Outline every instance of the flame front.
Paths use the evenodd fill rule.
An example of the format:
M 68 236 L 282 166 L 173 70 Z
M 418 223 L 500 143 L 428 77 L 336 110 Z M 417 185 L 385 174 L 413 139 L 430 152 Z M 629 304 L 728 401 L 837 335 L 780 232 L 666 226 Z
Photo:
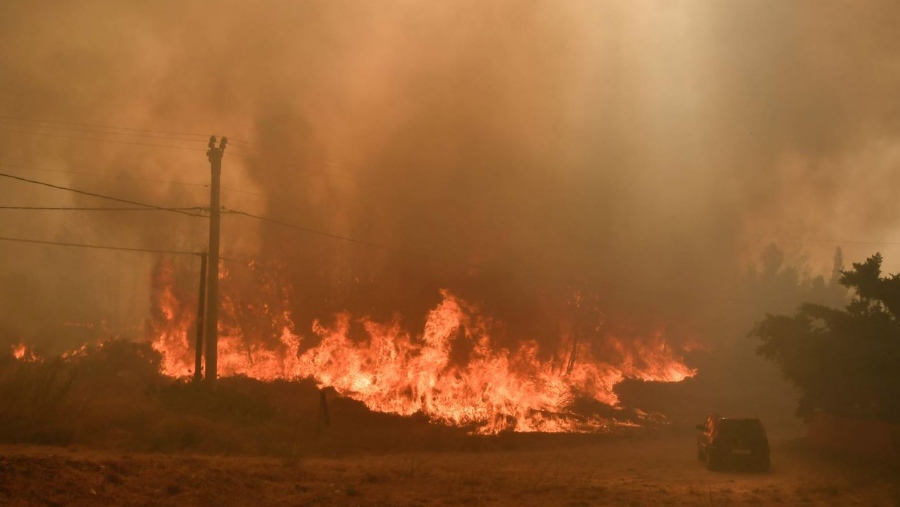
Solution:
M 361 401 L 372 410 L 403 415 L 422 413 L 435 422 L 472 428 L 476 433 L 491 434 L 503 431 L 532 432 L 592 432 L 616 422 L 594 415 L 576 414 L 571 408 L 576 399 L 588 397 L 611 407 L 619 403 L 613 387 L 627 378 L 675 383 L 695 374 L 672 350 L 662 329 L 641 337 L 622 330 L 618 335 L 607 328 L 594 327 L 587 333 L 603 338 L 594 344 L 590 339 L 578 341 L 573 331 L 563 332 L 555 354 L 545 358 L 536 340 L 523 340 L 513 349 L 497 347 L 491 333 L 498 327 L 474 307 L 445 290 L 440 303 L 428 312 L 421 332 L 413 335 L 404 328 L 399 317 L 387 323 L 340 313 L 330 325 L 315 321 L 308 337 L 296 333 L 289 312 L 262 305 L 245 310 L 227 295 L 222 300 L 223 319 L 219 324 L 219 375 L 224 376 L 243 375 L 261 380 L 313 378 L 321 387 L 332 387 L 342 395 Z M 193 375 L 195 315 L 190 309 L 197 306 L 175 290 L 172 264 L 161 262 L 154 271 L 151 315 L 144 326 L 154 349 L 162 353 L 161 373 L 175 378 Z M 40 360 L 22 344 L 11 347 L 13 356 L 20 361 Z M 241 326 L 237 316 L 243 312 L 243 318 L 263 319 L 264 325 Z M 87 345 L 62 356 L 82 355 Z M 351 333 L 352 326 L 360 326 L 364 333 Z
M 626 378 L 657 381 L 676 382 L 695 374 L 668 348 L 662 331 L 641 340 L 612 338 L 606 341 L 616 364 L 595 358 L 588 344 L 564 340 L 555 359 L 541 359 L 537 341 L 525 340 L 514 350 L 492 346 L 491 321 L 479 315 L 476 309 L 444 290 L 442 301 L 428 313 L 422 332 L 414 336 L 405 330 L 397 318 L 392 323 L 354 318 L 348 313 L 339 314 L 329 327 L 317 321 L 306 339 L 297 334 L 287 311 L 275 319 L 282 326 L 276 343 L 242 335 L 242 330 L 220 323 L 219 354 L 220 376 L 243 375 L 263 380 L 313 378 L 321 386 L 332 387 L 343 395 L 363 402 L 372 410 L 403 415 L 422 413 L 434 421 L 450 425 L 474 427 L 475 432 L 489 434 L 507 430 L 522 432 L 559 432 L 592 431 L 610 423 L 603 418 L 579 416 L 569 410 L 574 399 L 587 396 L 612 407 L 619 402 L 613 387 Z M 178 377 L 190 376 L 193 369 L 193 352 L 188 339 L 191 322 L 185 305 L 176 304 L 171 292 L 161 286 L 157 293 L 157 325 L 147 327 L 154 332 L 154 347 L 164 354 L 163 373 Z M 350 327 L 358 322 L 365 331 L 365 339 L 351 338 Z M 226 297 L 223 302 L 223 314 L 235 313 L 233 302 Z

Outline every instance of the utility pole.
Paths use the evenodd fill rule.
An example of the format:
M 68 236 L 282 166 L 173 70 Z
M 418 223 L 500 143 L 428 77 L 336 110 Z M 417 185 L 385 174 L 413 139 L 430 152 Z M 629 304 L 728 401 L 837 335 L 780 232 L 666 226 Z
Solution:
M 202 378 L 203 334 L 204 336 L 204 316 L 207 304 L 206 297 L 207 271 L 207 252 L 201 254 L 201 262 L 199 286 L 199 298 L 196 322 L 197 326 L 196 333 L 196 337 L 194 381 L 199 382 Z
M 211 136 L 209 141 L 207 155 L 211 165 L 209 253 L 207 283 L 206 342 L 206 367 L 205 378 L 208 384 L 214 385 L 217 377 L 218 306 L 219 241 L 220 225 L 220 186 L 221 164 L 228 138 L 223 137 L 220 142 L 218 148 L 215 146 L 216 140 L 215 136 Z

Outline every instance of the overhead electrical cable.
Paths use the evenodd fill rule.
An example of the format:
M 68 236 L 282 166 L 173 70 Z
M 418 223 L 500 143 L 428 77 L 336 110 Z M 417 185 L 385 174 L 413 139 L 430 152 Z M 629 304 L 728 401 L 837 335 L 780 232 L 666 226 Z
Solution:
M 406 253 L 414 253 L 394 247 L 388 246 L 335 234 L 297 225 L 266 217 L 223 207 L 222 210 L 223 213 L 243 216 L 255 219 L 272 224 L 289 228 L 312 234 L 361 245 L 377 249 Z
M 209 138 L 209 134 L 192 133 L 184 132 L 146 129 L 140 128 L 116 126 L 77 122 L 71 122 L 29 118 L 0 115 L 0 121 L 9 122 L 18 122 L 30 126 L 41 128 L 52 128 L 48 125 L 57 125 L 71 127 L 76 127 L 98 129 L 103 129 L 111 132 L 103 132 L 105 133 L 116 134 L 112 131 L 118 130 L 138 133 L 168 136 L 195 137 L 189 141 L 200 141 L 205 142 Z M 230 142 L 236 142 L 250 145 L 251 142 L 227 136 Z
M 191 133 L 153 130 L 128 127 L 114 126 L 85 123 L 59 121 L 40 119 L 24 118 L 0 115 L 1 120 L 58 125 L 104 129 L 111 130 L 122 130 L 152 134 L 157 134 L 177 136 L 186 136 L 197 137 L 201 141 L 205 141 L 210 136 L 207 134 Z
M 0 167 L 33 171 L 78 175 L 103 178 L 112 179 L 121 179 L 148 182 L 165 184 L 191 186 L 208 188 L 208 184 L 203 183 L 179 181 L 167 180 L 148 178 L 123 174 L 103 174 L 92 172 L 52 169 L 0 162 Z
M 140 177 L 123 174 L 102 174 L 91 172 L 51 169 L 0 162 L 0 167 L 33 171 L 78 175 L 111 179 L 118 179 L 139 181 L 173 185 L 189 186 L 208 189 L 210 184 L 204 183 L 157 179 Z M 255 196 L 263 196 L 263 194 L 254 192 L 227 187 L 222 187 L 221 191 L 245 194 Z
M 184 146 L 134 142 L 114 139 L 107 139 L 92 137 L 71 136 L 58 134 L 5 129 L 0 127 L 0 132 L 14 133 L 26 135 L 32 135 L 68 139 L 101 142 L 153 147 L 185 150 L 194 151 L 206 151 L 206 148 L 195 148 Z
M 183 251 L 177 250 L 155 249 L 124 247 L 74 243 L 17 238 L 0 236 L 0 241 L 5 241 L 36 244 L 62 246 L 83 248 L 137 252 L 170 254 L 183 255 L 202 255 L 198 252 Z
M 205 207 L 159 208 L 117 207 L 55 207 L 33 206 L 0 206 L 0 209 L 7 210 L 35 210 L 58 211 L 192 211 L 201 212 L 209 210 Z
M 7 121 L 0 119 L 0 125 L 14 128 L 37 129 L 70 132 L 94 134 L 136 137 L 140 138 L 165 140 L 198 143 L 203 141 L 202 139 L 162 135 L 153 135 L 144 133 L 132 132 L 123 132 L 109 131 L 87 128 L 81 128 L 61 126 L 33 124 Z
M 4 173 L 0 173 L 0 177 L 3 177 L 56 189 L 68 191 L 93 197 L 100 198 L 132 205 L 183 214 L 189 216 L 207 218 L 206 215 L 185 211 L 180 209 L 158 206 L 131 200 L 114 197 L 105 195 L 57 185 L 21 177 Z

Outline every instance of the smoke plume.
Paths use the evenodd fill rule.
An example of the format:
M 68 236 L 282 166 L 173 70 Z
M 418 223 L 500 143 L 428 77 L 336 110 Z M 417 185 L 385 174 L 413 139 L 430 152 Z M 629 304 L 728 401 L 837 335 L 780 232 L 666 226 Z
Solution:
M 6 0 L 0 10 L 0 172 L 161 206 L 188 207 L 208 205 L 206 140 L 193 134 L 229 136 L 223 171 L 223 206 L 308 229 L 289 228 L 239 215 L 223 216 L 223 254 L 232 296 L 250 304 L 256 294 L 278 295 L 257 304 L 286 305 L 300 332 L 340 311 L 386 319 L 399 313 L 413 329 L 447 289 L 505 324 L 505 340 L 551 340 L 585 315 L 578 301 L 590 301 L 609 324 L 686 326 L 708 313 L 708 299 L 727 292 L 734 277 L 767 243 L 780 241 L 809 252 L 812 264 L 827 270 L 834 245 L 843 243 L 848 258 L 862 258 L 872 247 L 851 241 L 886 241 L 897 228 L 900 103 L 896 3 L 873 1 L 858 8 L 835 2 L 490 1 L 219 1 L 122 2 L 98 0 L 48 5 Z M 84 326 L 140 334 L 157 255 L 2 242 L 0 341 L 34 340 L 47 345 L 81 340 Z M 205 249 L 207 221 L 174 213 L 2 210 L 0 236 L 193 252 Z M 2 178 L 0 204 L 11 206 L 112 206 L 116 203 Z M 181 286 L 196 287 L 198 261 L 172 253 Z M 92 126 L 131 126 L 133 135 L 114 135 Z M 279 288 L 260 292 L 260 278 Z

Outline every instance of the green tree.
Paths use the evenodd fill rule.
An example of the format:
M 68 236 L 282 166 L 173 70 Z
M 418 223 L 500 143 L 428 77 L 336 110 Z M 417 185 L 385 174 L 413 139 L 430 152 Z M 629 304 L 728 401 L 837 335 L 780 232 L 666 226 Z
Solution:
M 855 295 L 843 310 L 816 304 L 803 304 L 793 316 L 769 315 L 755 325 L 750 334 L 762 340 L 756 352 L 778 364 L 786 378 L 796 384 L 801 393 L 797 414 L 805 416 L 818 409 L 834 414 L 878 419 L 891 422 L 900 422 L 900 312 L 900 275 L 881 276 L 882 255 L 876 254 L 862 263 L 854 263 L 851 271 L 841 271 L 840 284 L 854 291 Z

